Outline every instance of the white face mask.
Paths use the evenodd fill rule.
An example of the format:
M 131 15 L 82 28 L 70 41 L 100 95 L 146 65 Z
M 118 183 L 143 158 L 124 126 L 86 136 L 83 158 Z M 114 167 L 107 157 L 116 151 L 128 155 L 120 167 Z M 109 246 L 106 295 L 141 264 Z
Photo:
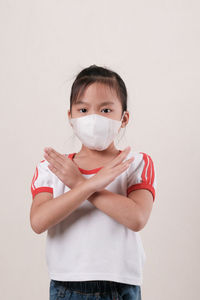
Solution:
M 98 114 L 92 114 L 85 116 L 77 118 L 73 118 L 69 119 L 70 124 L 73 126 L 73 130 L 76 135 L 85 146 L 91 149 L 93 149 L 101 151 L 107 148 L 118 134 L 118 131 L 121 126 L 121 122 L 125 113 L 125 110 L 120 121 L 111 119 L 112 118 L 105 117 Z

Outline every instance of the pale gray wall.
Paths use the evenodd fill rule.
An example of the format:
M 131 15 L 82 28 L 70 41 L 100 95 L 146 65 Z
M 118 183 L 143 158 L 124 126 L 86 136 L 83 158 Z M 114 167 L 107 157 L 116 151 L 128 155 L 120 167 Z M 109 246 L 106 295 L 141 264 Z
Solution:
M 127 86 L 129 97 L 128 102 L 130 114 L 130 119 L 122 145 L 129 145 L 152 156 L 157 170 L 157 193 L 151 216 L 148 223 L 141 233 L 147 259 L 144 270 L 144 282 L 142 286 L 142 300 L 174 300 L 199 299 L 199 220 L 200 214 L 199 179 L 199 154 L 200 150 L 199 131 L 199 118 L 200 40 L 199 1 L 157 0 L 148 1 L 64 0 L 5 1 L 0 0 L 1 46 L 0 50 L 1 108 L 0 112 L 1 128 L 1 245 L 0 249 L 1 265 L 1 295 L 4 300 L 14 299 L 19 300 L 41 300 L 48 299 L 49 280 L 45 260 L 45 240 L 46 234 L 38 235 L 32 231 L 29 221 L 29 213 L 32 200 L 30 190 L 30 186 L 36 163 L 43 158 L 43 147 L 50 146 L 63 153 L 79 149 L 79 144 L 73 142 L 71 128 L 68 123 L 67 112 L 71 85 L 77 73 L 83 68 L 93 64 L 110 67 L 121 75 Z

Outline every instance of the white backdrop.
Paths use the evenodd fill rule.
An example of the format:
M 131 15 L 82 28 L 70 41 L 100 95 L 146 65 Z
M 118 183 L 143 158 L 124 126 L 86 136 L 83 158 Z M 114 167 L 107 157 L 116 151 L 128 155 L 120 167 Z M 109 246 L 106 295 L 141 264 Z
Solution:
M 30 189 L 31 182 L 36 163 L 43 158 L 43 147 L 51 146 L 62 153 L 78 150 L 80 144 L 72 142 L 72 131 L 67 118 L 67 112 L 71 85 L 79 71 L 92 64 L 109 67 L 120 74 L 126 84 L 128 92 L 128 107 L 130 118 L 121 147 L 130 145 L 137 150 L 145 152 L 151 155 L 157 171 L 157 193 L 150 219 L 144 229 L 140 232 L 147 258 L 144 269 L 144 282 L 142 286 L 142 300 L 174 300 L 199 299 L 199 266 L 200 238 L 199 232 L 200 218 L 199 175 L 200 159 L 199 123 L 200 95 L 199 89 L 200 69 L 200 36 L 199 1 L 190 0 L 144 1 L 91 0 L 57 1 L 48 0 L 20 1 L 0 0 L 1 38 L 0 57 L 1 103 L 0 117 L 1 125 L 1 212 L 0 223 L 1 245 L 0 249 L 1 271 L 1 295 L 3 300 L 41 300 L 48 299 L 49 281 L 45 259 L 45 246 L 46 232 L 38 236 L 30 227 L 29 215 L 32 199 Z

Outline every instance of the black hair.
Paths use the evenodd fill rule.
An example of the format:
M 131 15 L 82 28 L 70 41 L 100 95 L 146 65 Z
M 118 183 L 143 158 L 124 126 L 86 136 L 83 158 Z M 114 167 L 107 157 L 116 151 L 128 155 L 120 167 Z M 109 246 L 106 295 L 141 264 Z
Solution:
M 77 103 L 76 102 L 83 94 L 86 88 L 90 85 L 95 82 L 101 83 L 106 85 L 115 91 L 121 103 L 122 107 L 122 113 L 127 110 L 127 90 L 124 82 L 120 76 L 115 72 L 112 70 L 108 68 L 98 66 L 94 64 L 84 69 L 76 76 L 74 83 L 73 81 L 73 83 L 71 88 L 70 101 L 70 111 L 71 111 L 73 103 Z

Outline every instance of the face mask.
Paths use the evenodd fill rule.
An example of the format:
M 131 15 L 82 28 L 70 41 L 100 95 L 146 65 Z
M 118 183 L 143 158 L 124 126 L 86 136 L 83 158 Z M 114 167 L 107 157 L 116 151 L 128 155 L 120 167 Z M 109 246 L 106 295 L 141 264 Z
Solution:
M 77 118 L 73 118 L 69 119 L 69 121 L 73 128 L 73 130 L 76 135 L 83 144 L 87 147 L 91 149 L 93 149 L 101 151 L 107 148 L 118 134 L 118 131 L 121 126 L 121 122 L 123 118 L 125 111 L 124 112 L 120 121 L 111 119 L 112 118 L 105 117 L 98 114 L 92 114 L 85 116 Z

